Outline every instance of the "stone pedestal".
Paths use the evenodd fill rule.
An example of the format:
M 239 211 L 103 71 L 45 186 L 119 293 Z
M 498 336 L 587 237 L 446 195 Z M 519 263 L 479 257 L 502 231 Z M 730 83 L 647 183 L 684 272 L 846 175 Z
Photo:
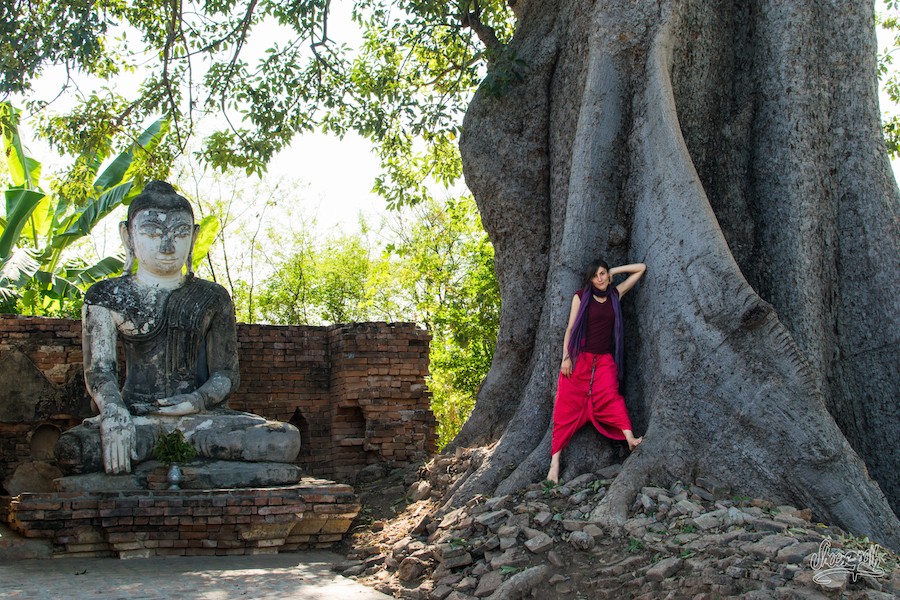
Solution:
M 296 485 L 302 478 L 301 468 L 293 464 L 270 462 L 249 462 L 206 460 L 200 459 L 181 464 L 183 479 L 180 485 L 182 489 L 206 490 L 228 488 L 259 488 Z M 89 491 L 160 490 L 169 488 L 166 478 L 167 465 L 154 460 L 139 463 L 133 473 L 120 475 L 107 475 L 103 473 L 95 473 L 62 477 L 55 480 L 58 491 L 69 492 Z

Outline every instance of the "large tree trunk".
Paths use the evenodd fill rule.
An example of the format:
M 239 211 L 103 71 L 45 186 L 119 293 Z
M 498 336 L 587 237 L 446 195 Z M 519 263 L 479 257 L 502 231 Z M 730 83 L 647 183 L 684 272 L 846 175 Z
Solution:
M 626 300 L 626 399 L 638 434 L 646 431 L 645 442 L 629 458 L 594 517 L 614 523 L 622 520 L 635 492 L 644 484 L 708 476 L 730 484 L 734 492 L 810 506 L 819 518 L 900 548 L 900 525 L 885 495 L 900 509 L 898 389 L 898 194 L 883 147 L 878 118 L 873 7 L 870 1 L 781 0 L 742 2 L 607 0 L 519 0 L 519 27 L 506 55 L 495 62 L 467 112 L 461 146 L 466 175 L 495 248 L 503 311 L 496 356 L 470 419 L 453 446 L 491 445 L 477 469 L 454 488 L 447 502 L 454 505 L 476 493 L 499 493 L 543 477 L 549 462 L 549 427 L 568 304 L 588 260 L 601 254 L 612 263 L 646 261 L 648 273 Z M 594 433 L 583 429 L 563 455 L 564 475 L 614 461 L 616 449 Z

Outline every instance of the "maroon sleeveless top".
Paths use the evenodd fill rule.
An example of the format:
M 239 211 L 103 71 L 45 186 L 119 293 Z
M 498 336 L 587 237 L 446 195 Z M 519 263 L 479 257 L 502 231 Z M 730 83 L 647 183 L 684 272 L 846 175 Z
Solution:
M 584 344 L 580 351 L 596 354 L 614 354 L 614 334 L 615 314 L 609 299 L 602 303 L 595 300 L 592 295 L 589 293 L 584 295 L 590 303 L 587 309 L 587 326 Z M 581 297 L 581 302 L 585 302 L 585 297 Z M 580 295 L 581 289 L 576 294 Z

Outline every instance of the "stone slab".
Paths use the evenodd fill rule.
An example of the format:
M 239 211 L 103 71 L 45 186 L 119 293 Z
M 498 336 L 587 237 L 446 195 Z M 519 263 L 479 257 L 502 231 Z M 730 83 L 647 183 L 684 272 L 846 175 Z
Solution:
M 208 489 L 257 488 L 283 486 L 297 484 L 303 475 L 299 466 L 291 464 L 272 462 L 251 462 L 208 460 L 198 460 L 182 465 L 183 479 L 180 484 L 181 489 Z M 157 469 L 165 469 L 165 465 L 156 461 L 147 461 L 137 466 L 132 474 L 120 475 L 107 475 L 103 473 L 95 473 L 57 478 L 55 482 L 59 491 L 112 491 L 148 489 L 148 481 Z

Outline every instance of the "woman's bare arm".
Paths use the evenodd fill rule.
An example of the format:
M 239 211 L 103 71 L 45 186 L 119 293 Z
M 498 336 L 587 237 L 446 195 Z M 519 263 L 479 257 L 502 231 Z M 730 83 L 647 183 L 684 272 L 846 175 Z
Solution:
M 628 273 L 629 275 L 626 279 L 617 285 L 616 288 L 619 293 L 620 297 L 625 295 L 636 284 L 646 271 L 646 264 L 642 263 L 636 263 L 634 264 L 624 265 L 613 267 L 609 270 L 610 276 L 622 273 Z

